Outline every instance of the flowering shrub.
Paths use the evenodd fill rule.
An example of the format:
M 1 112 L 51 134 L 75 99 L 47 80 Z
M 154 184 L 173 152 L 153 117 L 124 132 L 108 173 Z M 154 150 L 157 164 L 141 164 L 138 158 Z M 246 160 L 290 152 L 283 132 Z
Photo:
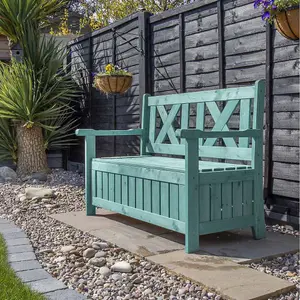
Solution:
M 106 64 L 105 70 L 104 72 L 100 72 L 96 74 L 93 74 L 93 75 L 95 78 L 100 77 L 105 75 L 109 75 L 114 76 L 112 75 L 123 76 L 132 76 L 132 75 L 127 69 L 123 69 L 120 67 L 116 65 L 112 64 L 108 64 L 107 66 Z
M 282 11 L 285 11 L 293 7 L 299 7 L 300 0 L 255 0 L 254 3 L 254 7 L 257 8 L 262 8 L 262 19 L 271 23 L 276 15 L 277 14 Z

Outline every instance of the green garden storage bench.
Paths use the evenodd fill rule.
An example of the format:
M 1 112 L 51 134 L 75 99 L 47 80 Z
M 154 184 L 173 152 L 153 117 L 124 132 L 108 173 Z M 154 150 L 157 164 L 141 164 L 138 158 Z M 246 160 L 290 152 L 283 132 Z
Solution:
M 143 95 L 142 128 L 129 130 L 102 130 L 80 129 L 76 131 L 77 136 L 85 136 L 85 165 L 86 211 L 87 215 L 94 215 L 98 206 L 115 212 L 185 234 L 185 249 L 187 253 L 199 250 L 199 235 L 249 227 L 252 228 L 254 238 L 259 239 L 265 236 L 262 165 L 263 143 L 264 81 L 258 81 L 252 86 L 160 96 Z M 95 136 L 118 136 L 140 135 L 140 156 L 100 158 L 96 158 Z M 229 130 L 228 121 L 233 115 L 238 122 L 237 130 Z M 194 110 L 196 129 L 189 129 L 190 113 L 192 106 Z M 204 123 L 207 118 L 214 121 L 213 129 L 207 130 Z M 158 128 L 158 117 L 162 122 L 162 126 Z M 175 122 L 179 130 L 174 128 Z

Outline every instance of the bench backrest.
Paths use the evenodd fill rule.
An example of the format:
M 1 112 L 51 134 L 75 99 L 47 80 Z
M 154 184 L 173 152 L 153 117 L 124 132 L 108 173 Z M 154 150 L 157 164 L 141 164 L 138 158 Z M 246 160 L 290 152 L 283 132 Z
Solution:
M 241 87 L 179 94 L 156 96 L 144 95 L 142 126 L 146 133 L 143 139 L 144 154 L 150 153 L 154 153 L 174 155 L 184 155 L 185 150 L 184 139 L 180 140 L 175 133 L 176 129 L 196 128 L 201 130 L 224 131 L 229 131 L 232 124 L 235 130 L 259 129 L 263 132 L 264 100 L 264 96 L 265 90 L 264 81 L 257 81 L 254 86 Z M 222 143 L 216 143 L 217 139 L 211 138 L 207 139 L 199 139 L 199 157 L 203 157 L 227 159 L 251 161 L 252 157 L 252 151 L 249 139 L 245 138 L 234 139 L 232 138 L 224 138 Z

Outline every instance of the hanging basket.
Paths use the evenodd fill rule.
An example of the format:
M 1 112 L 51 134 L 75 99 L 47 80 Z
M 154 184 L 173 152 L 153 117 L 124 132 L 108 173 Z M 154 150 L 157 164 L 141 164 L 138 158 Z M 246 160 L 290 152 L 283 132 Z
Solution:
M 299 8 L 291 8 L 290 10 L 284 11 L 277 14 L 274 21 L 277 29 L 279 33 L 283 36 L 288 39 L 295 40 L 299 40 Z
M 95 87 L 99 89 L 101 91 L 105 93 L 112 94 L 122 94 L 124 93 L 131 87 L 132 83 L 132 76 L 126 75 L 104 75 L 97 77 L 95 81 Z

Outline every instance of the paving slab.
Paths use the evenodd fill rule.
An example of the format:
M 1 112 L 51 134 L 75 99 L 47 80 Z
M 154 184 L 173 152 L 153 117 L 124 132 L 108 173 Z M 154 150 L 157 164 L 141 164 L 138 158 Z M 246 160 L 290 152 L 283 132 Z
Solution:
M 19 239 L 6 240 L 6 245 L 9 246 L 13 246 L 26 245 L 30 245 L 30 242 L 28 238 L 17 238 Z
M 43 279 L 36 281 L 28 282 L 28 284 L 31 288 L 32 289 L 40 293 L 47 293 L 59 290 L 62 290 L 67 288 L 64 284 L 64 283 L 56 279 L 52 278 L 46 278 L 48 279 Z
M 93 235 L 134 253 L 147 257 L 146 256 L 184 249 L 184 245 L 161 236 L 170 232 L 170 231 L 157 226 L 156 226 L 118 214 L 100 209 L 97 211 L 97 215 L 87 217 L 84 211 L 76 212 L 71 212 L 63 214 L 59 214 L 51 215 L 51 217 L 72 226 L 85 232 L 88 232 Z M 134 241 L 134 243 L 128 243 L 129 240 Z
M 12 268 L 15 272 L 29 270 L 37 269 L 41 269 L 42 268 L 38 261 L 36 260 L 31 260 L 27 261 L 15 262 L 10 263 L 10 264 Z
M 279 278 L 257 271 L 223 258 L 209 255 L 199 254 L 186 254 L 182 250 L 169 253 L 147 257 L 148 260 L 161 265 L 174 272 L 182 275 L 205 286 L 213 289 L 225 297 L 230 299 L 243 300 L 250 300 L 268 299 L 269 297 L 276 296 L 295 289 L 295 285 Z
M 52 278 L 50 274 L 43 269 L 35 269 L 33 270 L 21 271 L 16 273 L 17 275 L 22 281 L 26 283 L 27 282 L 36 281 L 49 278 L 48 279 Z
M 2 232 L 2 230 L 17 228 L 18 228 L 17 226 L 10 222 L 8 223 L 1 223 L 0 226 L 0 232 Z
M 49 293 L 46 293 L 45 296 L 50 300 L 83 300 L 87 299 L 84 295 L 80 294 L 73 290 L 68 289 L 66 290 L 61 290 Z
M 36 259 L 34 252 L 18 252 L 20 253 L 9 254 L 8 257 L 8 262 L 18 262 L 32 260 Z
M 97 216 L 86 216 L 84 211 L 66 213 L 51 215 L 51 217 L 86 232 L 119 246 L 129 251 L 146 257 L 158 254 L 184 249 L 184 235 L 180 234 L 140 221 L 101 209 L 97 209 Z M 214 234 L 206 235 L 200 237 L 200 248 L 201 252 L 230 259 L 233 261 L 241 263 L 248 263 L 263 258 L 275 256 L 298 251 L 298 239 L 290 235 L 283 235 L 279 233 L 267 232 L 267 238 L 260 240 L 254 240 L 250 229 L 248 230 L 238 230 Z M 133 240 L 135 243 L 128 243 L 128 240 Z
M 15 227 L 11 227 L 13 228 L 1 229 L 0 227 L 0 233 L 3 234 L 12 233 L 19 232 L 23 232 L 23 230 L 19 228 Z
M 18 232 L 14 232 L 4 233 L 2 234 L 5 239 L 8 240 L 22 238 L 27 238 L 27 235 L 22 231 L 16 231 Z
M 10 223 L 10 221 L 2 218 L 0 218 L 0 224 L 5 224 Z
M 23 252 L 28 252 L 32 251 L 33 253 L 33 249 L 31 245 L 21 245 L 17 246 L 8 246 L 7 249 L 7 253 L 9 254 L 13 254 Z

